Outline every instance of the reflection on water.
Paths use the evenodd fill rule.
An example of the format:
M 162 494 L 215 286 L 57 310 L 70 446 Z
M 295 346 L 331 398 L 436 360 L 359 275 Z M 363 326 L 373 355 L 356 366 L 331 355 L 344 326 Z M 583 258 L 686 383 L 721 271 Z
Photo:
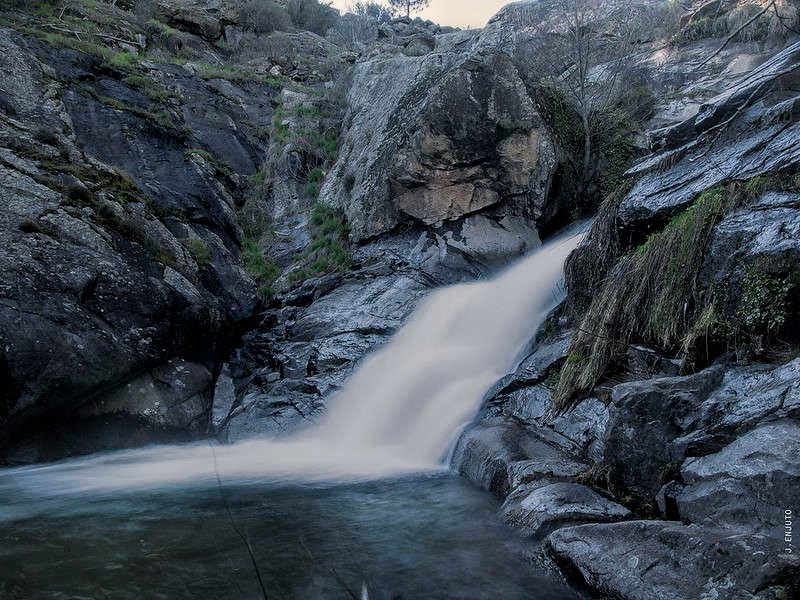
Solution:
M 251 546 L 269 598 L 328 599 L 359 597 L 365 582 L 373 599 L 418 598 L 465 599 L 576 599 L 579 595 L 535 570 L 523 556 L 526 545 L 497 521 L 495 501 L 447 473 L 345 485 L 279 485 L 223 486 L 225 502 L 216 486 L 157 492 L 101 496 L 70 496 L 38 500 L 8 496 L 14 492 L 7 486 L 0 491 L 0 598 L 19 599 L 251 599 L 262 598 L 245 542 L 237 535 L 236 528 L 244 532 Z M 35 512 L 37 502 L 44 502 L 38 516 L 14 517 L 13 506 L 20 501 Z

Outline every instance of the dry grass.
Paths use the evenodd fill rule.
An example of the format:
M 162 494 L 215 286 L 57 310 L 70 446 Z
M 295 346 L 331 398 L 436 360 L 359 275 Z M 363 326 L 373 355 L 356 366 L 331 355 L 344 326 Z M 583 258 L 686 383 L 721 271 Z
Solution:
M 704 191 L 692 206 L 678 215 L 661 231 L 650 236 L 646 242 L 623 255 L 611 268 L 607 264 L 623 252 L 614 223 L 614 203 L 610 202 L 594 226 L 589 246 L 570 260 L 567 266 L 572 297 L 576 296 L 575 287 L 582 289 L 582 295 L 572 300 L 580 313 L 581 303 L 591 302 L 581 321 L 568 358 L 563 366 L 554 395 L 557 410 L 566 410 L 579 398 L 591 391 L 610 369 L 622 361 L 626 347 L 632 343 L 644 343 L 679 356 L 691 364 L 692 356 L 701 351 L 709 352 L 708 341 L 723 339 L 729 334 L 728 315 L 715 305 L 714 290 L 700 290 L 698 277 L 714 227 L 731 211 L 752 201 L 768 189 L 790 189 L 796 186 L 796 175 L 766 178 L 756 178 L 746 182 L 734 182 Z

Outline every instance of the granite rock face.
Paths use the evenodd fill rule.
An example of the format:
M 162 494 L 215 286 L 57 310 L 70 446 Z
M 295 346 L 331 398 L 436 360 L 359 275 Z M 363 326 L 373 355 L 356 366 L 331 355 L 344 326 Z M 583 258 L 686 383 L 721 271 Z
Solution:
M 618 504 L 605 498 L 586 486 L 569 482 L 560 482 L 548 484 L 530 484 L 520 486 L 509 495 L 501 509 L 501 514 L 505 522 L 519 529 L 527 535 L 538 536 L 573 522 L 597 522 L 616 521 L 627 517 L 631 514 L 629 510 Z
M 593 589 L 608 596 L 641 600 L 681 600 L 687 598 L 747 599 L 790 598 L 799 592 L 797 574 L 800 562 L 796 555 L 785 553 L 783 545 L 770 538 L 750 533 L 734 533 L 724 530 L 654 521 L 632 521 L 632 522 L 570 527 L 558 530 L 549 536 L 547 544 L 556 559 L 567 568 L 576 573 Z
M 556 163 L 556 148 L 510 56 L 497 48 L 490 39 L 470 32 L 460 32 L 437 37 L 435 50 L 422 56 L 377 55 L 355 65 L 341 155 L 321 191 L 321 201 L 345 210 L 354 240 L 370 239 L 407 222 L 436 225 L 481 212 L 495 224 L 499 236 L 518 236 L 520 249 L 529 248 L 537 242 L 535 222 L 549 218 L 547 202 L 550 182 Z
M 170 93 L 183 98 L 184 105 L 168 108 L 130 84 L 123 73 L 110 70 L 95 57 L 68 49 L 56 49 L 8 29 L 1 29 L 0 60 L 11 75 L 0 82 L 4 110 L 0 118 L 0 175 L 4 205 L 0 219 L 4 239 L 0 259 L 6 277 L 0 285 L 0 440 L 0 446 L 13 445 L 19 435 L 29 436 L 55 418 L 78 435 L 81 420 L 102 414 L 133 415 L 145 428 L 162 426 L 196 435 L 206 431 L 217 352 L 226 345 L 226 334 L 252 314 L 258 302 L 255 286 L 238 261 L 239 228 L 234 213 L 242 184 L 259 162 L 263 146 L 256 130 L 233 123 L 268 118 L 273 108 L 262 97 L 271 90 L 257 85 L 204 81 L 179 67 L 151 64 L 150 77 Z M 182 405 L 179 392 L 145 394 L 132 404 L 122 399 L 128 384 L 151 388 L 158 385 L 140 373 L 169 368 L 175 361 L 200 365 L 205 375 L 194 380 L 204 385 L 185 398 L 201 398 L 153 420 L 145 413 L 160 414 L 157 403 Z M 36 457 L 26 450 L 25 461 Z
M 795 43 L 751 71 L 734 86 L 706 104 L 696 116 L 655 135 L 653 145 L 660 151 L 630 171 L 639 179 L 619 208 L 618 217 L 625 227 L 646 227 L 649 221 L 664 221 L 692 203 L 698 194 L 727 179 L 745 180 L 769 172 L 777 172 L 800 161 L 800 127 L 798 123 L 797 96 L 787 90 L 796 90 L 800 76 L 796 65 L 800 57 L 800 43 Z M 669 169 L 659 168 L 665 164 L 671 165 Z

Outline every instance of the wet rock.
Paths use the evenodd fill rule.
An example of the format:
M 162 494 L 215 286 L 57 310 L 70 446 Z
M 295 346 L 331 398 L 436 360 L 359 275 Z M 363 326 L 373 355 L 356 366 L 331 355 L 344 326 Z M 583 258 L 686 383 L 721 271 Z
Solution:
M 609 522 L 626 518 L 631 514 L 629 510 L 616 503 L 601 496 L 589 488 L 580 484 L 567 482 L 544 484 L 532 484 L 520 486 L 509 495 L 500 511 L 503 519 L 506 523 L 520 529 L 525 535 L 539 536 L 570 523 Z
M 609 408 L 602 402 L 595 398 L 587 398 L 568 411 L 552 419 L 549 426 L 564 439 L 569 440 L 573 445 L 568 447 L 570 451 L 593 462 L 601 462 L 605 447 L 607 430 L 609 418 Z
M 260 161 L 260 143 L 255 130 L 235 123 L 266 118 L 273 112 L 261 86 L 257 91 L 244 84 L 222 92 L 174 65 L 143 63 L 153 84 L 184 98 L 189 111 L 184 116 L 169 101 L 149 97 L 130 84 L 121 73 L 102 65 L 98 58 L 68 49 L 57 49 L 7 29 L 0 29 L 0 60 L 13 75 L 0 81 L 0 95 L 8 98 L 18 119 L 0 121 L 0 185 L 5 193 L 0 228 L 5 242 L 0 250 L 0 266 L 8 276 L 0 286 L 0 388 L 0 458 L 24 437 L 35 437 L 54 420 L 71 432 L 85 415 L 95 423 L 97 434 L 85 435 L 86 443 L 59 442 L 62 451 L 92 451 L 90 440 L 103 449 L 102 422 L 119 442 L 147 443 L 149 434 L 160 440 L 162 428 L 183 428 L 188 436 L 207 429 L 212 394 L 198 391 L 183 402 L 160 395 L 162 412 L 146 415 L 142 397 L 121 398 L 128 383 L 161 395 L 164 383 L 152 373 L 172 360 L 214 371 L 217 352 L 259 305 L 255 285 L 239 263 L 238 230 L 234 209 L 240 185 Z M 195 149 L 207 144 L 212 152 L 225 151 L 229 169 L 220 169 Z M 113 420 L 96 402 L 110 402 L 119 408 Z M 45 448 L 47 437 L 42 435 L 38 455 L 59 458 Z M 118 435 L 124 419 L 131 434 Z M 197 106 L 204 106 L 204 116 L 195 115 Z
M 782 540 L 783 534 L 784 511 L 791 507 L 800 486 L 800 426 L 796 421 L 783 420 L 778 422 L 763 425 L 743 435 L 717 453 L 685 460 L 680 471 L 685 485 L 674 495 L 679 517 L 697 523 L 719 523 L 729 526 L 741 525 Z
M 501 419 L 490 419 L 470 426 L 460 438 L 455 448 L 451 462 L 452 467 L 473 483 L 502 497 L 508 493 L 513 484 L 529 479 L 545 477 L 549 474 L 570 473 L 579 468 L 569 456 L 557 448 L 514 421 Z
M 566 481 L 574 479 L 589 469 L 589 465 L 583 462 L 578 461 L 566 455 L 558 455 L 551 452 L 545 452 L 540 457 L 509 463 L 507 470 L 509 477 L 509 488 L 513 490 L 522 485 L 538 482 L 559 481 Z
M 757 365 L 727 369 L 720 387 L 713 391 L 696 410 L 688 433 L 674 440 L 670 446 L 670 454 L 680 463 L 686 456 L 701 456 L 717 452 L 737 438 L 762 423 L 787 418 L 800 419 L 800 358 L 779 366 Z
M 214 388 L 211 423 L 214 429 L 219 428 L 224 422 L 228 416 L 236 401 L 236 396 L 235 385 L 231 373 L 230 367 L 227 363 L 222 366 Z
M 744 180 L 766 173 L 776 172 L 800 161 L 800 125 L 796 108 L 798 95 L 785 92 L 796 88 L 799 75 L 796 67 L 800 57 L 800 43 L 795 43 L 744 76 L 737 85 L 706 105 L 696 116 L 665 131 L 662 135 L 664 151 L 647 159 L 630 172 L 641 177 L 619 207 L 618 217 L 626 228 L 647 227 L 648 222 L 663 221 L 689 205 L 699 193 L 729 178 Z M 666 170 L 657 167 L 664 164 L 672 165 Z M 716 165 L 714 169 L 707 169 L 708 164 Z
M 700 275 L 699 282 L 706 289 L 719 289 L 724 283 L 727 294 L 721 299 L 729 313 L 735 313 L 738 300 L 741 296 L 741 279 L 755 264 L 760 272 L 782 276 L 795 270 L 800 258 L 800 194 L 768 192 L 749 205 L 728 215 L 714 230 Z
M 643 379 L 657 377 L 665 377 L 676 376 L 680 374 L 680 361 L 666 358 L 660 355 L 654 350 L 641 346 L 634 346 L 629 346 L 627 351 L 628 363 L 628 371 L 632 379 Z
M 234 407 L 224 429 L 224 435 L 230 440 L 253 435 L 284 434 L 315 419 L 324 408 L 324 398 L 342 385 L 360 359 L 389 339 L 413 310 L 417 302 L 428 289 L 426 284 L 402 272 L 376 275 L 368 271 L 339 282 L 338 286 L 307 291 L 313 299 L 307 306 L 293 307 L 276 317 L 278 322 L 266 321 L 265 326 L 246 335 L 244 346 L 231 361 L 232 370 L 238 373 L 237 396 L 243 400 Z
M 191 431 L 197 434 L 205 432 L 208 419 L 213 380 L 211 373 L 202 365 L 181 360 L 173 360 L 138 377 L 81 409 L 78 414 L 81 419 L 102 415 L 124 413 L 132 416 L 139 417 L 153 426 L 166 427 Z
M 663 483 L 664 470 L 675 460 L 668 453 L 669 444 L 677 438 L 686 433 L 696 409 L 722 381 L 723 369 L 714 367 L 688 377 L 662 378 L 621 384 L 613 388 L 603 456 L 604 463 L 609 466 L 622 485 L 630 489 L 643 498 L 653 498 Z
M 756 534 L 654 521 L 632 521 L 621 523 L 584 525 L 560 529 L 549 536 L 547 542 L 548 548 L 558 562 L 571 572 L 578 574 L 591 589 L 599 593 L 628 600 L 682 600 L 688 598 L 713 598 L 721 600 L 743 600 L 747 598 L 789 598 L 800 591 L 796 575 L 800 566 L 800 557 L 785 553 L 783 545 L 773 539 Z

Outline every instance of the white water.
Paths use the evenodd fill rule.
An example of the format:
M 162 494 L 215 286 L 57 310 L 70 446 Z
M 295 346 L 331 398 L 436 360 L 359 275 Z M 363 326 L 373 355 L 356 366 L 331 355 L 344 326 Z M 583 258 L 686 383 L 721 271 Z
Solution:
M 560 280 L 565 259 L 583 238 L 581 233 L 550 242 L 491 280 L 443 288 L 430 294 L 388 344 L 366 359 L 340 391 L 328 400 L 329 411 L 318 424 L 284 440 L 256 439 L 227 446 L 208 443 L 157 447 L 109 453 L 52 464 L 0 471 L 0 488 L 9 485 L 44 495 L 81 492 L 107 492 L 212 482 L 219 476 L 226 483 L 287 479 L 302 480 L 356 480 L 439 469 L 464 426 L 475 416 L 490 385 L 514 368 L 529 339 L 561 297 Z

